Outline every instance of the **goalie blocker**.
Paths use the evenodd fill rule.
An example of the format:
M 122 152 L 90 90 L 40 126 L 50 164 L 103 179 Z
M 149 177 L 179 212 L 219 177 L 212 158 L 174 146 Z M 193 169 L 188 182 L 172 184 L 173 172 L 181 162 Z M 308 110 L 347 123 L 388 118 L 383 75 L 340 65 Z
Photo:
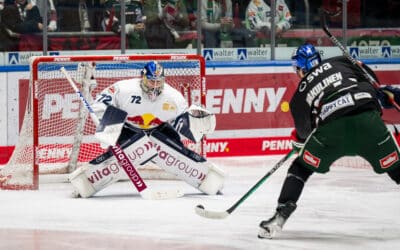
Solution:
M 152 130 L 149 136 L 142 130 L 129 128 L 134 135 L 120 145 L 134 166 L 144 165 L 151 160 L 159 167 L 170 173 L 206 194 L 211 195 L 215 194 L 223 188 L 224 179 L 224 175 L 223 171 L 219 169 L 200 155 L 184 147 L 181 143 L 176 140 L 169 138 L 166 134 L 161 132 L 157 129 Z M 96 193 L 124 177 L 125 174 L 120 167 L 116 158 L 109 151 L 94 159 L 90 163 L 79 168 L 71 174 L 69 179 L 75 190 L 81 197 L 86 198 L 93 196 Z M 162 130 L 169 129 L 174 130 L 169 124 L 164 124 Z

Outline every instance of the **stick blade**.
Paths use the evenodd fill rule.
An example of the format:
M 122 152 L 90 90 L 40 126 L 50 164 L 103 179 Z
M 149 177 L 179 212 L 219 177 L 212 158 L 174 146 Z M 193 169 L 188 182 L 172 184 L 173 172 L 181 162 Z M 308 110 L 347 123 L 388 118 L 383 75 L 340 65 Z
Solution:
M 230 214 L 226 211 L 213 211 L 207 210 L 201 205 L 197 205 L 195 208 L 195 213 L 202 217 L 212 219 L 223 219 L 225 218 Z
M 174 199 L 182 197 L 184 194 L 181 189 L 171 190 L 152 190 L 146 189 L 139 193 L 142 197 L 147 200 L 159 200 Z

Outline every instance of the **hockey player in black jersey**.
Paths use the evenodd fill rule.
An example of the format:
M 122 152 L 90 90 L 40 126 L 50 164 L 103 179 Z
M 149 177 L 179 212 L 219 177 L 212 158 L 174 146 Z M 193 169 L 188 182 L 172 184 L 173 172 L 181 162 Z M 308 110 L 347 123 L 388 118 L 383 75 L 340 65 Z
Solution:
M 378 174 L 387 173 L 393 181 L 400 185 L 400 155 L 399 146 L 395 138 L 398 134 L 390 132 L 381 118 L 381 105 L 385 108 L 391 108 L 389 97 L 393 98 L 400 105 L 400 89 L 389 86 L 375 89 L 365 76 L 358 66 L 354 65 L 345 56 L 340 56 L 322 60 L 318 51 L 310 44 L 304 44 L 297 49 L 292 57 L 296 73 L 301 79 L 290 103 L 290 110 L 294 121 L 295 129 L 292 133 L 293 147 L 297 149 L 298 155 L 289 168 L 278 199 L 278 204 L 275 214 L 269 219 L 260 223 L 259 238 L 273 238 L 276 233 L 281 231 L 284 224 L 296 208 L 305 183 L 314 172 L 321 173 L 328 172 L 331 164 L 342 156 L 360 156 L 367 160 Z M 370 68 L 360 63 L 372 76 L 377 78 Z

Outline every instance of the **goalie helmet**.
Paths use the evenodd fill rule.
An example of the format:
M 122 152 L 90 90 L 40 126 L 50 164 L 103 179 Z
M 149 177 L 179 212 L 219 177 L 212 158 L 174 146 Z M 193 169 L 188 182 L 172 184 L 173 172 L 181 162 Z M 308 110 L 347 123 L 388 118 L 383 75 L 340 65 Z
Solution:
M 317 65 L 321 62 L 321 58 L 319 53 L 315 48 L 313 45 L 307 43 L 300 46 L 295 50 L 291 59 L 293 60 L 293 66 L 297 72 L 298 71 L 300 70 L 305 74 L 312 68 Z
M 152 61 L 146 64 L 141 72 L 142 79 L 141 83 L 141 87 L 144 93 L 148 95 L 149 99 L 153 101 L 162 93 L 164 86 L 165 79 L 164 74 L 164 70 L 162 66 L 156 61 Z

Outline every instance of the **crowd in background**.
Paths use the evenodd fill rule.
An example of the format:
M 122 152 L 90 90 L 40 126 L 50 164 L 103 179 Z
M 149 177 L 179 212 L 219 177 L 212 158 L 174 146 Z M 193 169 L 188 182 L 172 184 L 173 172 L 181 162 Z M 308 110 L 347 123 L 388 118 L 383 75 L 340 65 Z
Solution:
M 333 0 L 306 1 L 284 0 L 275 0 L 275 18 L 271 27 L 271 0 L 202 0 L 200 5 L 202 9 L 200 18 L 197 11 L 198 5 L 197 0 L 125 0 L 125 24 L 122 28 L 120 15 L 121 5 L 118 0 L 0 0 L 0 51 L 9 51 L 18 50 L 19 35 L 23 34 L 40 33 L 44 30 L 50 33 L 57 32 L 112 32 L 117 35 L 123 30 L 127 36 L 129 49 L 146 49 L 185 48 L 197 38 L 197 23 L 200 22 L 203 37 L 202 42 L 204 47 L 253 47 L 258 46 L 257 37 L 269 37 L 272 31 L 278 37 L 290 29 L 314 28 L 319 25 L 318 9 L 322 7 L 331 11 L 336 12 L 341 10 L 343 1 Z M 348 28 L 379 27 L 400 27 L 400 5 L 399 1 L 388 0 L 372 1 L 360 0 L 356 1 L 348 1 L 347 9 L 349 14 Z M 341 27 L 341 21 L 340 16 L 333 20 L 332 26 Z M 44 15 L 47 23 L 43 25 Z

